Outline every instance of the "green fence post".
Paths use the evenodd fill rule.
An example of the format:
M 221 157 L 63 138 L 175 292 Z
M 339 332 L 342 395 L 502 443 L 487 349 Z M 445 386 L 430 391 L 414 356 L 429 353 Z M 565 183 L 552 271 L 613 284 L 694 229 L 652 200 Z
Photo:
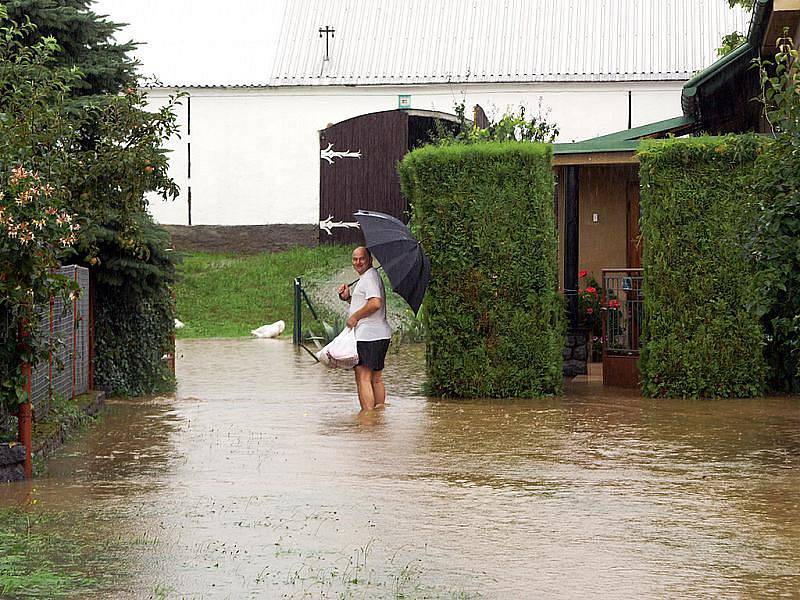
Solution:
M 293 331 L 293 341 L 294 345 L 300 345 L 301 339 L 301 290 L 302 290 L 300 278 L 294 278 L 294 308 Z

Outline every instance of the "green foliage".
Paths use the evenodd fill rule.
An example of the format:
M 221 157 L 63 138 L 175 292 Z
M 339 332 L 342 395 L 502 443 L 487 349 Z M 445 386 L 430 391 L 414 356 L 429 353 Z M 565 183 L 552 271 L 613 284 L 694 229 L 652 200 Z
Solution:
M 171 351 L 171 336 L 174 330 L 174 307 L 171 288 L 175 272 L 174 255 L 168 251 L 169 237 L 164 229 L 154 224 L 146 211 L 146 193 L 153 192 L 166 199 L 176 198 L 179 190 L 168 174 L 168 160 L 162 142 L 178 131 L 173 110 L 178 98 L 173 98 L 158 111 L 149 112 L 145 95 L 131 88 L 123 95 L 106 97 L 86 105 L 81 112 L 79 138 L 70 157 L 75 167 L 64 173 L 64 179 L 72 194 L 72 205 L 83 217 L 86 227 L 74 247 L 86 266 L 94 271 L 96 284 L 95 339 L 95 383 L 100 389 L 128 395 L 148 394 L 165 390 L 174 381 L 162 356 Z
M 162 148 L 163 141 L 178 132 L 173 110 L 180 97 L 172 97 L 160 110 L 149 112 L 146 96 L 131 88 L 125 95 L 104 97 L 83 108 L 78 138 L 71 151 L 70 168 L 63 172 L 64 183 L 72 192 L 72 208 L 85 218 L 87 226 L 76 247 L 77 251 L 88 260 L 94 253 L 95 237 L 104 235 L 98 230 L 109 226 L 120 238 L 120 245 L 128 249 L 134 255 L 144 250 L 144 241 L 138 227 L 141 215 L 146 211 L 147 204 L 146 193 L 153 192 L 168 200 L 178 196 L 178 188 L 168 174 L 168 159 L 166 150 Z
M 426 341 L 428 336 L 424 315 L 424 308 L 421 306 L 419 312 L 415 315 L 412 309 L 407 308 L 404 312 L 398 328 L 393 336 L 393 345 L 396 351 L 404 343 L 421 343 Z
M 77 562 L 72 542 L 54 534 L 51 527 L 54 518 L 40 513 L 0 508 L 0 596 L 8 598 L 40 598 L 73 597 L 82 592 L 88 591 L 93 581 L 74 569 L 56 565 L 53 558 L 58 557 L 62 563 Z
M 776 134 L 757 161 L 756 188 L 760 202 L 757 234 L 753 251 L 764 292 L 763 303 L 760 307 L 767 336 L 767 357 L 770 368 L 770 383 L 776 389 L 798 393 L 800 389 L 800 96 L 797 92 L 800 87 L 800 69 L 797 52 L 790 37 L 778 39 L 778 51 L 773 61 L 758 62 L 763 90 L 761 99 L 765 109 L 765 113 Z
M 28 19 L 36 28 L 26 30 L 24 45 L 31 46 L 46 38 L 57 39 L 61 47 L 54 59 L 55 66 L 70 68 L 77 65 L 81 71 L 80 80 L 69 90 L 72 96 L 98 96 L 118 93 L 135 79 L 135 63 L 126 55 L 137 47 L 131 42 L 120 44 L 112 39 L 122 26 L 108 21 L 89 10 L 93 0 L 6 0 L 4 4 L 8 12 L 8 18 L 22 24 Z
M 140 214 L 136 225 L 140 235 L 140 247 L 134 255 L 129 247 L 121 244 L 121 238 L 111 225 L 101 229 L 97 241 L 98 257 L 104 269 L 96 269 L 95 290 L 95 386 L 115 394 L 142 395 L 168 390 L 174 383 L 172 374 L 162 357 L 172 351 L 171 335 L 174 330 L 175 312 L 171 289 L 175 276 L 175 267 L 166 232 L 152 222 L 148 215 Z
M 538 115 L 530 118 L 526 117 L 526 106 L 520 106 L 518 110 L 502 115 L 500 119 L 489 123 L 488 128 L 481 128 L 474 124 L 467 121 L 465 114 L 465 104 L 462 102 L 455 105 L 454 111 L 458 119 L 456 128 L 448 128 L 444 123 L 437 121 L 434 142 L 440 145 L 468 144 L 492 141 L 522 141 L 551 143 L 555 141 L 559 133 L 558 127 L 554 123 L 549 123 L 543 114 L 540 105 Z
M 798 62 L 798 52 L 792 39 L 784 28 L 784 36 L 778 39 L 776 45 L 778 50 L 773 61 L 755 59 L 755 64 L 759 69 L 759 74 L 762 93 L 760 99 L 763 106 L 765 116 L 775 134 L 800 135 L 800 66 Z
M 562 390 L 562 352 L 564 345 L 563 302 L 556 289 L 557 251 L 553 204 L 553 178 L 550 146 L 535 143 L 497 142 L 465 145 L 427 146 L 409 153 L 399 166 L 402 188 L 413 207 L 414 228 L 431 261 L 432 274 L 423 310 L 428 331 L 427 352 L 428 383 L 432 393 L 449 396 L 532 397 L 558 393 Z
M 724 36 L 720 47 L 716 51 L 718 57 L 722 57 L 728 55 L 745 42 L 747 41 L 747 35 L 737 31 L 735 31 Z M 754 0 L 726 0 L 731 8 L 739 6 L 747 10 L 753 10 Z
M 747 36 L 737 31 L 731 33 L 724 36 L 722 40 L 722 44 L 716 51 L 718 57 L 726 56 L 735 50 L 747 40 Z
M 578 305 L 580 318 L 583 324 L 595 339 L 599 339 L 602 335 L 601 303 L 602 295 L 602 288 L 593 276 L 588 275 L 587 270 L 582 270 L 579 274 Z
M 63 439 L 88 425 L 94 419 L 87 412 L 85 407 L 92 397 L 87 394 L 71 399 L 55 393 L 48 404 L 48 413 L 42 416 L 37 415 L 33 425 L 33 431 L 32 435 L 37 444 L 43 444 L 54 438 Z M 38 477 L 46 472 L 45 458 L 42 452 L 37 452 L 35 456 L 39 459 L 34 466 L 34 477 Z
M 744 250 L 745 242 L 750 239 L 757 208 L 751 186 L 753 166 L 763 144 L 754 136 L 730 136 L 723 138 L 696 138 L 689 140 L 655 141 L 643 144 L 639 152 L 642 187 L 641 222 L 644 239 L 644 339 L 640 363 L 646 396 L 689 397 L 753 397 L 764 391 L 763 333 L 757 309 L 763 293 L 758 283 L 754 266 Z
M 6 3 L 10 18 L 26 19 L 28 24 L 18 27 L 11 21 L 5 28 L 7 52 L 0 51 L 4 73 L 10 81 L 3 87 L 8 93 L 2 96 L 15 129 L 5 125 L 4 138 L 16 137 L 24 140 L 13 154 L 4 151 L 2 158 L 11 166 L 22 164 L 46 174 L 68 193 L 70 210 L 79 215 L 86 226 L 76 245 L 77 252 L 88 259 L 94 252 L 95 229 L 111 224 L 121 237 L 121 243 L 135 252 L 141 249 L 136 223 L 146 208 L 146 193 L 153 192 L 166 199 L 176 198 L 179 189 L 168 175 L 167 153 L 162 146 L 165 139 L 178 133 L 174 109 L 181 95 L 173 97 L 158 110 L 149 110 L 146 95 L 137 90 L 132 70 L 133 64 L 124 54 L 132 45 L 118 45 L 109 38 L 119 26 L 103 21 L 88 9 L 89 1 L 16 0 Z
M 21 29 L 10 23 L 0 27 L 0 137 L 4 141 L 0 154 L 0 309 L 3 317 L 0 356 L 3 361 L 0 385 L 0 402 L 10 409 L 27 400 L 20 364 L 24 361 L 33 363 L 45 356 L 47 349 L 38 329 L 37 304 L 46 303 L 51 296 L 72 294 L 76 287 L 65 278 L 51 274 L 75 240 L 79 225 L 68 206 L 69 194 L 56 178 L 50 176 L 49 161 L 63 156 L 62 141 L 69 136 L 70 128 L 62 116 L 59 103 L 70 80 L 70 73 L 48 68 L 48 61 L 58 45 L 50 38 L 29 47 L 22 43 L 27 27 Z M 40 175 L 39 168 L 48 175 Z
M 0 243 L 0 287 L 4 294 L 4 312 L 12 317 L 6 329 L 12 331 L 23 325 L 26 345 L 18 345 L 15 335 L 3 336 L 4 377 L 0 387 L 1 401 L 10 406 L 24 399 L 19 361 L 36 362 L 43 350 L 34 326 L 33 309 L 61 289 L 68 291 L 67 283 L 51 276 L 49 271 L 60 262 L 82 262 L 93 270 L 98 282 L 96 328 L 101 337 L 96 347 L 96 383 L 124 393 L 144 393 L 159 390 L 165 380 L 160 352 L 173 327 L 169 285 L 174 269 L 164 238 L 146 215 L 146 193 L 154 192 L 169 200 L 179 192 L 169 175 L 163 140 L 177 133 L 174 109 L 177 97 L 158 110 L 149 112 L 146 97 L 137 90 L 125 49 L 108 39 L 116 26 L 99 21 L 84 1 L 19 0 L 0 6 L 0 136 L 7 142 L 0 151 L 0 185 L 5 193 L 5 201 L 0 201 L 6 233 Z M 16 178 L 24 183 L 29 190 L 13 189 Z M 122 349 L 113 347 L 112 340 L 131 345 Z M 9 15 L 25 22 L 21 26 L 5 18 Z M 113 363 L 118 354 L 122 356 L 120 366 Z M 125 309 L 123 317 L 114 311 Z

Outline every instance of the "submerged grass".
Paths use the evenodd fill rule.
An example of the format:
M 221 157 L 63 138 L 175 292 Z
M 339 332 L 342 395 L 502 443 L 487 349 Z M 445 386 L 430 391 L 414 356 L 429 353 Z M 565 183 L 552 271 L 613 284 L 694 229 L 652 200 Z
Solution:
M 52 525 L 57 517 L 40 514 L 33 514 L 13 509 L 0 509 L 0 596 L 12 598 L 38 598 L 73 597 L 90 588 L 95 581 L 72 568 L 56 565 L 51 558 L 58 555 L 60 562 L 76 564 L 73 544 L 57 535 Z
M 356 547 L 350 555 L 340 552 L 316 552 L 281 546 L 282 538 L 278 539 L 275 557 L 295 556 L 298 560 L 287 569 L 266 565 L 255 580 L 256 585 L 273 584 L 288 586 L 289 590 L 281 597 L 326 598 L 384 598 L 397 600 L 426 599 L 457 600 L 475 600 L 482 597 L 479 593 L 462 590 L 451 590 L 427 581 L 423 557 L 416 557 L 405 563 L 396 554 L 387 561 L 376 565 L 372 555 L 374 539 L 361 547 Z
M 184 254 L 180 267 L 181 279 L 176 287 L 177 314 L 186 327 L 177 331 L 178 338 L 247 337 L 252 329 L 282 319 L 287 324 L 283 336 L 292 336 L 293 281 L 296 276 L 306 280 L 324 279 L 350 263 L 351 246 L 321 246 L 316 248 L 295 248 L 284 252 L 254 255 L 237 255 L 194 252 Z

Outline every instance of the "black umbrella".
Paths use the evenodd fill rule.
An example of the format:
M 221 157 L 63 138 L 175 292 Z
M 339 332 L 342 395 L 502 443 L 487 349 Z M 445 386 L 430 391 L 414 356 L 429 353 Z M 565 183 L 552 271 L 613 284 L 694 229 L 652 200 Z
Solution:
M 416 314 L 421 306 L 430 275 L 430 264 L 419 243 L 413 236 L 407 226 L 395 217 L 377 212 L 359 210 L 354 215 L 360 226 L 368 248 L 375 258 L 377 258 L 392 285 L 392 289 L 405 299 Z

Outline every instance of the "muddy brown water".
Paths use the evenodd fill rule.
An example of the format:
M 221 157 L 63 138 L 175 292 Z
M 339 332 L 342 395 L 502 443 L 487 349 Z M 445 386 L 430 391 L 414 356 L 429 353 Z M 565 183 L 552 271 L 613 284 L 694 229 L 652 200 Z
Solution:
M 451 401 L 426 398 L 421 392 L 425 353 L 415 345 L 390 353 L 386 376 L 390 404 L 370 416 L 358 416 L 351 373 L 326 371 L 288 342 L 270 340 L 180 341 L 176 397 L 112 401 L 104 418 L 49 461 L 49 475 L 33 483 L 0 486 L 0 503 L 63 515 L 58 526 L 67 529 L 81 551 L 70 558 L 97 580 L 81 597 L 114 598 L 179 597 L 200 598 L 297 597 L 409 598 L 646 597 L 797 597 L 800 592 L 800 400 L 793 398 L 723 401 L 649 401 L 592 383 L 572 384 L 566 398 L 520 401 Z

